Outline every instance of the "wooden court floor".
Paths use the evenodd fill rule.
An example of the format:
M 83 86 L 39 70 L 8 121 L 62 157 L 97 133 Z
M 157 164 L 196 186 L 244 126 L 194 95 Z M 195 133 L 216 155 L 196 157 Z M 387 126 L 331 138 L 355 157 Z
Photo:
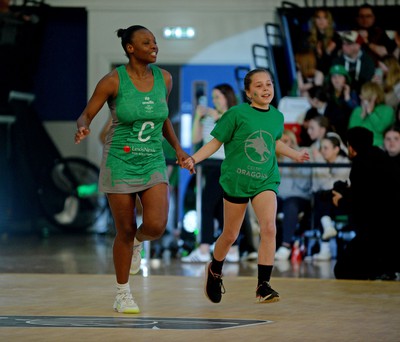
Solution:
M 226 292 L 220 304 L 210 303 L 203 294 L 203 277 L 156 275 L 131 277 L 131 286 L 141 310 L 141 314 L 133 315 L 116 314 L 112 309 L 114 294 L 114 276 L 110 274 L 38 274 L 0 273 L 0 341 L 200 341 L 400 341 L 400 283 L 377 281 L 342 281 L 331 279 L 274 278 L 271 285 L 281 293 L 281 301 L 273 304 L 255 304 L 255 278 L 244 276 L 225 276 L 224 281 Z

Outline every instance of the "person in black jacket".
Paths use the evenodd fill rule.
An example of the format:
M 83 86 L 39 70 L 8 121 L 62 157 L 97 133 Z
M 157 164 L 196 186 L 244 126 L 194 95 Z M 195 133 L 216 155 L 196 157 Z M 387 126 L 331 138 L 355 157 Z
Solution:
M 355 238 L 351 240 L 343 252 L 339 257 L 334 268 L 335 277 L 339 279 L 394 279 L 398 268 L 396 264 L 396 245 L 398 241 L 398 231 L 394 222 L 394 193 L 390 187 L 395 176 L 388 166 L 388 157 L 382 149 L 373 146 L 373 133 L 365 128 L 361 127 L 355 127 L 348 130 L 347 136 L 348 140 L 349 156 L 353 162 L 350 175 L 350 186 L 339 193 L 338 191 L 333 191 L 333 201 L 336 206 L 347 208 L 350 215 L 350 224 L 355 228 L 356 234 Z

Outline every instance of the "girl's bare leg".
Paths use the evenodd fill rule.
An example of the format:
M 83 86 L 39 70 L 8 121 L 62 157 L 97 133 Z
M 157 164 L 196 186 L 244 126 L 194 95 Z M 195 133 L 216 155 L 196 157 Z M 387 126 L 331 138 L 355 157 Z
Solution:
M 273 265 L 276 246 L 276 221 L 277 201 L 275 192 L 271 191 L 264 191 L 256 196 L 252 201 L 252 205 L 260 227 L 260 239 L 258 255 L 258 264 L 265 265 Z
M 235 242 L 240 232 L 240 230 L 244 217 L 247 205 L 247 203 L 243 204 L 239 204 L 230 202 L 224 199 L 224 226 L 221 234 L 218 238 L 215 244 L 214 251 L 213 255 L 216 260 L 220 261 L 224 260 L 234 242 Z

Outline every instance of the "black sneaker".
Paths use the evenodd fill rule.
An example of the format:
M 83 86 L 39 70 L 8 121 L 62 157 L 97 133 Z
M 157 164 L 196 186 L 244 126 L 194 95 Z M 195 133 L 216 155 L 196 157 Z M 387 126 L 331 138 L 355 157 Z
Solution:
M 205 273 L 206 271 L 205 278 L 205 294 L 210 301 L 214 303 L 218 303 L 221 301 L 222 295 L 223 294 L 225 293 L 225 289 L 223 285 L 222 279 L 222 275 L 213 273 L 211 270 L 211 262 L 210 262 L 206 264 Z
M 256 292 L 256 299 L 257 297 L 259 303 L 271 303 L 276 302 L 280 300 L 279 293 L 272 289 L 269 283 L 270 282 L 264 281 L 257 287 Z

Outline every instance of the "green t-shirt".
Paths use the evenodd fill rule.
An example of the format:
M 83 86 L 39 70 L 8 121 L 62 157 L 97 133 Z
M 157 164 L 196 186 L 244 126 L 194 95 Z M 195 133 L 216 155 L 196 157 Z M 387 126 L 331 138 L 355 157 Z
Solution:
M 276 140 L 281 138 L 284 127 L 284 118 L 282 113 L 272 106 L 266 111 L 257 110 L 246 103 L 233 107 L 226 112 L 221 118 L 211 133 L 216 139 L 224 143 L 225 155 L 224 161 L 222 162 L 220 183 L 223 189 L 228 195 L 236 197 L 250 197 L 266 190 L 271 190 L 278 193 L 278 188 L 280 181 L 280 176 L 275 151 Z

